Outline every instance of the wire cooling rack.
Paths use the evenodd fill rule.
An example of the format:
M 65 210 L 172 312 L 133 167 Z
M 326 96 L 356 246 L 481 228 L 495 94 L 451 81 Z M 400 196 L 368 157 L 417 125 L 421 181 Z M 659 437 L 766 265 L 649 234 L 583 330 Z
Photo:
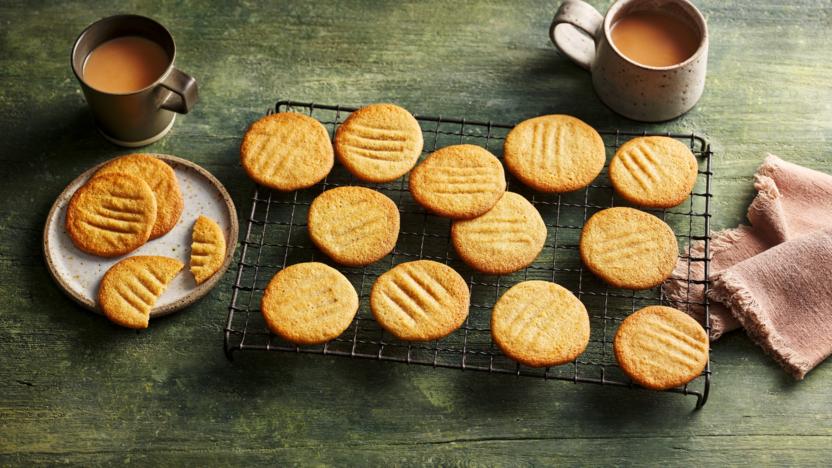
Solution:
M 284 194 L 256 185 L 252 198 L 225 327 L 225 352 L 230 360 L 234 351 L 256 350 L 322 354 L 569 381 L 635 388 L 639 388 L 622 373 L 615 360 L 611 343 L 619 323 L 634 311 L 648 305 L 665 304 L 684 310 L 699 306 L 705 311 L 705 330 L 710 330 L 707 301 L 669 301 L 661 287 L 640 291 L 629 291 L 610 287 L 582 267 L 578 250 L 580 231 L 587 218 L 603 208 L 628 204 L 614 194 L 605 169 L 599 177 L 586 189 L 561 195 L 536 193 L 509 176 L 509 189 L 527 197 L 537 207 L 549 229 L 544 249 L 532 266 L 508 276 L 483 275 L 469 268 L 455 254 L 449 240 L 450 220 L 427 213 L 409 194 L 407 176 L 388 184 L 366 184 L 354 178 L 337 163 L 325 181 L 309 189 Z M 498 298 L 515 283 L 533 278 L 554 281 L 572 291 L 585 305 L 590 315 L 591 335 L 587 350 L 571 364 L 539 369 L 522 366 L 504 356 L 492 342 L 489 328 L 491 308 Z M 385 331 L 374 320 L 369 307 L 369 292 L 376 278 L 397 264 L 418 259 L 430 259 L 453 266 L 467 281 L 472 293 L 469 317 L 460 329 L 442 340 L 420 343 L 401 342 Z M 262 293 L 272 276 L 287 265 L 314 260 L 332 265 L 348 277 L 359 293 L 360 305 L 356 319 L 339 338 L 319 346 L 298 346 L 284 341 L 269 332 L 259 310 Z M 312 200 L 323 191 L 340 185 L 366 185 L 394 199 L 401 212 L 401 230 L 395 250 L 382 260 L 360 269 L 335 265 L 310 242 L 307 232 L 307 211 Z M 712 151 L 706 140 L 694 134 L 664 134 L 688 144 L 700 163 L 697 183 L 688 201 L 673 209 L 646 210 L 667 221 L 686 250 L 680 257 L 689 264 L 702 262 L 708 278 Z M 422 157 L 444 146 L 463 143 L 478 144 L 501 158 L 503 140 L 513 125 L 441 117 L 417 116 L 426 140 Z M 331 134 L 355 108 L 280 100 L 268 113 L 291 111 L 308 114 L 322 122 Z M 668 392 L 695 396 L 697 409 L 707 402 L 711 375 L 709 362 L 703 374 L 692 382 Z M 600 131 L 610 158 L 618 146 L 632 137 L 652 134 L 617 131 Z M 691 255 L 690 242 L 704 240 L 704 255 Z M 689 274 L 684 280 L 708 291 L 708 282 L 692 278 Z

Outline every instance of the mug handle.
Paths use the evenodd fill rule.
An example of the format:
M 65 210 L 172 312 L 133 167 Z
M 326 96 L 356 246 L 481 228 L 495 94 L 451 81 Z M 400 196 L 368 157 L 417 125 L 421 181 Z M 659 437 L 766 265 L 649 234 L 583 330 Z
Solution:
M 182 114 L 186 114 L 191 110 L 198 100 L 198 88 L 196 80 L 189 75 L 174 67 L 166 78 L 159 85 L 171 91 L 161 103 L 159 107 Z
M 567 0 L 562 3 L 557 11 L 551 24 L 549 32 L 550 38 L 557 48 L 578 65 L 589 71 L 595 56 L 595 44 L 605 18 L 592 6 L 582 0 Z

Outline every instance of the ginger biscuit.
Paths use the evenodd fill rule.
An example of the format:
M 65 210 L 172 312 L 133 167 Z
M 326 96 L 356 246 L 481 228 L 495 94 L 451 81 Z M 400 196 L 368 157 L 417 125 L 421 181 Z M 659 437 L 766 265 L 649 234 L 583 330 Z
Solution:
M 494 305 L 491 321 L 491 330 L 494 341 L 505 355 L 523 364 L 533 367 L 545 367 L 563 364 L 574 360 L 585 350 L 588 344 L 590 332 L 589 316 L 583 303 L 569 291 L 558 284 L 546 281 L 533 280 L 519 283 L 507 290 Z
M 400 264 L 380 276 L 373 285 L 370 297 L 371 310 L 378 323 L 386 330 L 401 340 L 410 341 L 429 341 L 443 338 L 459 328 L 467 318 L 469 310 L 470 293 L 465 281 L 453 268 L 437 262 L 426 260 L 419 260 Z
M 709 352 L 709 345 L 706 332 L 695 319 L 676 309 L 663 306 L 649 306 L 635 312 L 622 322 L 615 335 L 613 345 L 615 356 L 623 372 L 639 385 L 653 390 L 665 390 L 686 384 L 701 374 L 707 365 Z
M 558 193 L 578 190 L 590 184 L 602 170 L 606 160 L 604 143 L 597 131 L 579 119 L 565 115 L 546 115 L 523 121 L 512 129 L 507 136 L 504 143 L 504 161 L 509 171 L 526 185 L 541 192 Z
M 310 187 L 324 179 L 333 167 L 334 157 L 332 145 L 327 131 L 323 125 L 312 117 L 292 112 L 284 112 L 266 116 L 253 123 L 245 134 L 241 146 L 241 164 L 251 179 L 262 185 L 281 191 L 290 191 Z
M 338 127 L 334 140 L 334 147 L 339 160 L 354 176 L 364 181 L 380 183 L 395 180 L 408 172 L 416 164 L 423 147 L 423 136 L 418 121 L 405 109 L 392 104 L 371 104 L 354 112 Z
M 350 266 L 364 266 L 379 260 L 392 251 L 398 238 L 400 223 L 400 216 L 396 203 L 381 193 L 364 187 L 346 186 L 327 190 L 313 200 L 308 213 L 308 232 L 313 243 L 328 256 L 340 264 Z
M 135 329 L 143 329 L 148 327 L 150 312 L 155 302 L 162 294 L 168 285 L 184 267 L 183 263 L 175 259 L 161 256 L 132 256 L 118 262 L 107 271 L 101 281 L 98 293 L 98 303 L 105 315 L 113 322 L 124 327 Z
M 616 207 L 600 211 L 592 216 L 586 223 L 582 231 L 579 245 L 581 258 L 584 263 L 592 272 L 612 286 L 635 290 L 651 288 L 660 284 L 671 275 L 678 258 L 678 242 L 671 228 L 664 222 L 655 216 L 632 208 Z
M 307 262 L 292 265 L 281 270 L 270 281 L 261 300 L 261 311 L 268 327 L 273 333 L 290 342 L 307 345 L 321 344 L 336 338 L 346 330 L 357 313 L 359 302 L 356 290 L 347 278 L 337 270 L 325 264 L 316 262 Z
M 411 172 L 409 180 L 410 191 L 416 201 L 429 210 L 439 215 L 456 219 L 469 219 L 482 215 L 494 206 L 506 190 L 506 180 L 502 165 L 496 157 L 484 148 L 474 145 L 465 144 L 445 147 L 431 154 Z
M 157 211 L 156 220 L 150 235 L 150 239 L 158 238 L 173 229 L 180 217 L 184 207 L 184 200 L 173 168 L 162 160 L 147 154 L 131 154 L 114 159 L 103 166 L 97 171 L 96 175 L 119 173 L 135 176 L 145 181 L 150 187 L 156 197 Z
M 217 272 L 224 262 L 226 253 L 226 243 L 223 231 L 215 221 L 205 216 L 200 215 L 193 225 L 190 261 L 190 270 L 197 284 L 201 284 Z
M 698 167 L 696 159 L 689 148 L 684 144 L 674 138 L 650 136 L 633 138 L 619 148 L 610 163 L 609 170 L 610 181 L 617 194 L 629 202 L 640 206 L 658 208 L 667 208 L 675 206 L 686 200 L 696 182 Z
M 526 267 L 534 262 L 543 247 L 547 234 L 546 225 L 536 208 L 521 195 L 511 192 L 506 192 L 492 209 L 481 216 L 468 220 L 454 221 L 451 230 L 451 238 L 456 252 L 465 263 L 481 272 L 491 274 L 508 274 Z
M 95 176 L 75 192 L 67 208 L 66 221 L 66 229 L 74 244 L 81 250 L 90 254 L 105 257 L 113 257 L 126 254 L 146 243 L 149 238 L 155 222 L 157 210 L 156 199 L 149 185 L 143 180 L 134 176 L 123 174 L 105 174 Z

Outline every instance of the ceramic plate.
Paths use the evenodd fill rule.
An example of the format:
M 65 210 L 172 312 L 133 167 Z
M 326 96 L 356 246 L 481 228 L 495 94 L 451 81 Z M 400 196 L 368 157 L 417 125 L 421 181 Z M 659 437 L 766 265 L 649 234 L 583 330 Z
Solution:
M 75 191 L 87 182 L 104 163 L 98 165 L 83 173 L 67 186 L 54 203 L 49 213 L 44 230 L 44 254 L 51 274 L 60 287 L 78 303 L 89 309 L 100 313 L 96 301 L 99 283 L 105 272 L 121 259 L 135 255 L 158 255 L 176 258 L 185 264 L 184 269 L 168 286 L 151 311 L 151 317 L 164 316 L 188 306 L 208 293 L 219 280 L 231 262 L 238 239 L 238 224 L 234 205 L 226 190 L 215 177 L 195 163 L 171 155 L 153 154 L 173 167 L 184 198 L 184 208 L 180 219 L 174 228 L 162 237 L 149 241 L 138 249 L 122 257 L 110 258 L 97 257 L 83 252 L 74 245 L 65 228 L 65 219 L 68 203 Z M 189 269 L 191 234 L 193 224 L 200 215 L 204 215 L 216 221 L 225 233 L 227 248 L 225 260 L 219 271 L 198 287 Z

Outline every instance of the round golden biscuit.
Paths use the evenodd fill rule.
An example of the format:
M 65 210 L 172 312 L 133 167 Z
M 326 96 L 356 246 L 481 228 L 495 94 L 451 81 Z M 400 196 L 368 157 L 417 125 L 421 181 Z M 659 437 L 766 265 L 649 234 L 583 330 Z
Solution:
M 371 309 L 376 320 L 383 328 L 401 340 L 412 341 L 429 341 L 443 338 L 459 328 L 467 318 L 469 311 L 470 292 L 465 281 L 453 268 L 437 262 L 426 260 L 419 260 L 400 264 L 380 276 L 373 285 L 370 297 Z
M 308 213 L 308 232 L 313 243 L 328 256 L 340 264 L 350 266 L 364 266 L 381 259 L 392 251 L 397 241 L 400 227 L 400 216 L 396 203 L 381 193 L 364 187 L 346 186 L 327 190 L 313 200 Z
M 323 125 L 312 117 L 292 112 L 284 112 L 266 116 L 253 123 L 245 134 L 241 146 L 241 163 L 249 177 L 261 185 L 282 191 L 290 191 L 310 187 L 324 179 L 333 167 L 334 157 L 332 145 L 327 131 Z
M 119 325 L 134 329 L 143 329 L 148 327 L 150 312 L 156 301 L 162 294 L 169 284 L 183 268 L 183 263 L 176 259 L 160 256 L 132 256 L 119 261 L 106 272 L 100 283 L 98 294 L 98 303 L 107 318 Z
M 290 342 L 306 345 L 321 344 L 336 338 L 346 330 L 357 313 L 359 302 L 355 288 L 345 276 L 335 269 L 322 263 L 314 262 L 307 262 L 292 265 L 281 270 L 270 281 L 261 300 L 261 312 L 269 329 L 275 334 Z
M 512 129 L 507 136 L 504 143 L 504 161 L 509 171 L 526 185 L 541 192 L 556 193 L 575 191 L 588 185 L 596 178 L 603 168 L 606 158 L 603 140 L 593 128 L 577 118 L 565 115 L 546 115 L 523 121 Z
M 674 138 L 650 136 L 635 138 L 620 146 L 610 163 L 609 170 L 610 181 L 617 194 L 629 202 L 640 206 L 658 208 L 667 208 L 675 206 L 686 200 L 696 182 L 698 167 L 696 159 L 689 148 L 684 144 Z
M 502 165 L 496 157 L 484 148 L 474 145 L 465 144 L 444 147 L 431 154 L 411 172 L 409 180 L 410 191 L 416 201 L 429 210 L 439 215 L 455 219 L 470 219 L 481 215 L 493 208 L 506 190 L 506 180 Z
M 672 230 L 665 222 L 650 214 L 632 208 L 622 207 L 614 207 L 597 212 L 586 223 L 581 234 L 579 249 L 582 261 L 592 272 L 612 286 L 635 290 L 651 288 L 660 284 L 671 275 L 678 259 L 678 242 Z
M 493 208 L 483 215 L 473 219 L 453 222 L 451 226 L 451 240 L 458 255 L 470 267 L 481 272 L 496 275 L 503 275 L 511 273 L 531 265 L 540 253 L 546 240 L 546 225 L 536 208 L 524 197 L 513 192 L 506 192 Z
M 156 199 L 149 185 L 143 180 L 137 177 L 120 173 L 96 175 L 75 192 L 67 208 L 66 221 L 66 229 L 74 244 L 81 250 L 90 254 L 105 257 L 115 257 L 129 253 L 147 242 L 155 222 L 157 209 Z
M 701 374 L 707 365 L 709 352 L 709 345 L 706 332 L 695 319 L 676 309 L 663 306 L 648 306 L 633 313 L 621 323 L 614 338 L 613 347 L 616 358 L 623 372 L 639 385 L 653 390 L 665 390 L 686 384 Z
M 533 263 L 543 248 L 547 235 L 546 225 L 536 208 L 521 195 L 511 192 L 506 192 L 492 209 L 481 216 L 468 220 L 454 221 L 451 228 L 451 238 L 456 252 L 465 263 L 481 272 L 491 274 L 508 274 L 526 267 Z
M 215 221 L 201 214 L 195 222 L 192 229 L 192 238 L 190 260 L 190 270 L 194 277 L 196 284 L 201 284 L 216 273 L 225 261 L 226 251 L 226 243 L 223 231 Z
M 334 141 L 335 150 L 339 160 L 354 176 L 364 181 L 380 183 L 395 180 L 408 172 L 416 164 L 423 147 L 423 136 L 418 121 L 405 109 L 392 104 L 373 104 L 361 108 L 351 114 L 337 129 Z
M 173 168 L 162 160 L 147 154 L 130 154 L 113 160 L 101 167 L 95 174 L 99 175 L 113 173 L 121 173 L 139 177 L 149 185 L 155 195 L 157 207 L 156 219 L 150 235 L 150 239 L 155 239 L 165 234 L 174 228 L 180 217 L 184 207 L 184 200 Z
M 563 364 L 574 360 L 585 350 L 589 342 L 590 330 L 589 316 L 583 303 L 569 291 L 558 284 L 546 281 L 533 280 L 519 283 L 507 290 L 494 305 L 491 321 L 492 338 L 504 354 L 522 364 L 533 367 L 545 367 Z

